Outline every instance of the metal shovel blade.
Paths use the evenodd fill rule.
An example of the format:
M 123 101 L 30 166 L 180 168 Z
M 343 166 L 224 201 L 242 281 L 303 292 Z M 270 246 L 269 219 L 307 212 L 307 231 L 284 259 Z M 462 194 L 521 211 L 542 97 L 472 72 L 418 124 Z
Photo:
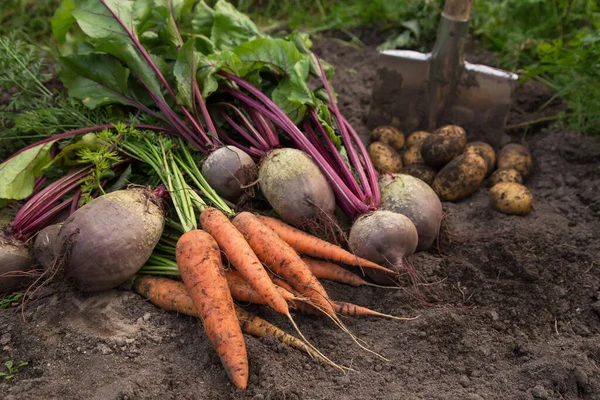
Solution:
M 373 89 L 368 121 L 369 128 L 384 125 L 394 125 L 406 134 L 418 130 L 431 131 L 443 125 L 454 124 L 461 126 L 466 130 L 469 141 L 485 141 L 496 149 L 500 146 L 507 118 L 513 99 L 514 88 L 519 77 L 515 74 L 483 65 L 467 63 L 464 59 L 463 53 L 464 39 L 468 26 L 468 21 L 457 21 L 442 15 L 435 47 L 429 54 L 404 50 L 386 50 L 380 52 L 377 62 L 377 76 Z

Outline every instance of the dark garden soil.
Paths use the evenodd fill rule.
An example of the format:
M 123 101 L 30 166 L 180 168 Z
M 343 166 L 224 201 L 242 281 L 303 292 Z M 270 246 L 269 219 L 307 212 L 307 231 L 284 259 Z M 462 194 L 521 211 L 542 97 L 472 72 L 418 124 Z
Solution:
M 352 340 L 324 318 L 297 316 L 298 324 L 309 339 L 335 361 L 357 369 L 345 375 L 271 339 L 246 337 L 250 367 L 248 390 L 238 391 L 230 384 L 197 319 L 156 309 L 136 294 L 123 288 L 96 295 L 77 293 L 54 282 L 45 292 L 47 296 L 26 306 L 24 314 L 30 326 L 23 322 L 20 307 L 0 311 L 0 361 L 28 361 L 11 380 L 0 379 L 0 398 L 7 399 L 331 399 L 600 399 L 600 190 L 600 139 L 539 125 L 528 130 L 511 130 L 511 141 L 525 140 L 533 155 L 536 167 L 526 183 L 535 198 L 535 210 L 526 217 L 508 216 L 488 209 L 488 188 L 461 202 L 443 204 L 447 215 L 438 248 L 411 256 L 409 260 L 432 284 L 426 289 L 437 298 L 436 307 L 427 307 L 410 297 L 405 291 L 348 287 L 326 282 L 332 298 L 351 301 L 389 314 L 420 317 L 411 321 L 395 321 L 372 318 L 344 319 L 348 328 L 387 361 L 359 348 Z M 342 110 L 354 126 L 363 130 L 374 76 L 375 49 L 365 35 L 366 49 L 356 50 L 330 38 L 317 40 L 315 50 L 338 69 L 334 84 L 339 93 Z M 536 110 L 552 96 L 543 88 L 529 83 L 520 87 L 509 123 L 517 123 L 557 112 L 561 105 L 552 105 L 541 113 Z M 290 324 L 262 307 L 247 307 L 291 333 Z M 490 61 L 486 53 L 476 53 L 471 59 Z

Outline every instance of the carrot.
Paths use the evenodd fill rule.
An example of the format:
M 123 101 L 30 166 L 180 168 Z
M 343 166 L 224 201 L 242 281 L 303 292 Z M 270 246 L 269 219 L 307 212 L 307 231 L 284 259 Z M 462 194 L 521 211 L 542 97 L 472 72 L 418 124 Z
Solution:
M 403 320 L 412 320 L 419 317 L 399 317 L 387 314 L 377 312 L 368 308 L 357 305 L 351 303 L 335 301 L 333 305 L 337 313 L 341 315 L 354 317 L 363 316 L 374 316 L 392 319 Z M 296 300 L 292 302 L 296 309 L 304 314 L 315 315 L 321 315 L 322 313 L 320 310 L 310 304 L 303 301 Z
M 267 304 L 266 300 L 256 292 L 254 288 L 248 283 L 238 271 L 230 270 L 225 270 L 225 276 L 233 299 L 237 301 L 258 304 Z M 296 298 L 293 294 L 281 287 L 274 285 L 279 294 L 286 300 L 292 300 Z
M 389 269 L 363 258 L 358 257 L 338 246 L 318 238 L 291 226 L 279 220 L 265 216 L 257 216 L 262 222 L 274 231 L 289 245 L 299 253 L 310 257 L 323 259 L 352 266 L 370 268 L 383 271 L 392 275 L 397 275 L 397 273 Z
M 180 282 L 162 277 L 152 276 L 138 276 L 134 282 L 133 287 L 136 292 L 148 299 L 155 305 L 167 311 L 173 311 L 194 317 L 200 318 L 200 315 L 188 294 L 185 285 Z M 235 305 L 236 316 L 243 332 L 256 337 L 273 336 L 282 343 L 302 351 L 306 351 L 311 356 L 327 364 L 330 364 L 327 360 L 305 345 L 302 341 L 255 315 L 248 312 Z
M 162 309 L 173 311 L 200 318 L 200 314 L 194 305 L 188 293 L 184 283 L 167 278 L 155 276 L 142 275 L 136 277 L 133 284 L 133 289 L 139 294 L 148 299 L 155 305 Z
M 274 325 L 264 320 L 257 316 L 246 311 L 241 308 L 236 306 L 236 311 L 238 319 L 244 332 L 253 336 L 258 337 L 272 336 L 282 343 L 302 351 L 306 351 L 308 354 L 326 364 L 331 365 L 330 361 L 320 355 L 309 347 L 302 341 L 280 329 Z
M 390 286 L 383 286 L 371 283 L 364 280 L 356 274 L 338 265 L 327 261 L 314 259 L 306 256 L 302 256 L 303 261 L 305 262 L 313 274 L 319 279 L 329 280 L 357 287 L 362 286 L 370 286 L 393 289 L 401 289 L 400 287 Z
M 202 228 L 212 236 L 218 244 L 220 249 L 225 253 L 229 261 L 259 295 L 264 298 L 266 304 L 278 312 L 285 315 L 289 315 L 289 309 L 286 301 L 277 290 L 263 266 L 244 237 L 221 211 L 215 208 L 206 207 L 201 213 L 200 220 Z
M 276 274 L 284 278 L 294 288 L 330 316 L 335 318 L 335 312 L 332 306 L 327 293 L 317 278 L 313 275 L 297 253 L 271 229 L 260 221 L 254 214 L 247 212 L 241 212 L 233 219 L 233 223 L 244 236 L 259 259 L 267 265 Z
M 237 388 L 245 389 L 248 381 L 248 364 L 247 353 L 242 332 L 236 317 L 233 300 L 224 274 L 219 247 L 211 235 L 201 230 L 193 229 L 183 234 L 178 241 L 176 248 L 176 260 L 182 279 L 190 297 L 201 317 L 209 340 L 217 352 L 229 378 Z

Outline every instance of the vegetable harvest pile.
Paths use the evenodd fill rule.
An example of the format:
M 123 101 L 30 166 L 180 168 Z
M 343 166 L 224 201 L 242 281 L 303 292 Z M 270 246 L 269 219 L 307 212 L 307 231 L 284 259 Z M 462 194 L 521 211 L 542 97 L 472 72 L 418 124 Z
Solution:
M 427 144 L 431 137 L 408 136 L 403 158 L 397 152 L 406 142 L 392 131 L 375 133 L 376 144 L 365 148 L 356 131 L 338 109 L 336 92 L 330 83 L 334 68 L 311 51 L 311 38 L 298 32 L 280 37 L 261 34 L 254 23 L 225 0 L 218 0 L 213 8 L 198 0 L 63 0 L 52 19 L 60 78 L 71 99 L 114 120 L 53 135 L 26 146 L 0 164 L 0 207 L 20 206 L 6 232 L 0 232 L 0 292 L 28 288 L 26 295 L 50 279 L 64 278 L 79 290 L 95 292 L 128 285 L 160 308 L 198 317 L 231 382 L 238 388 L 247 388 L 249 362 L 243 335 L 271 336 L 343 371 L 349 370 L 329 358 L 306 339 L 293 317 L 294 311 L 328 318 L 360 347 L 372 353 L 344 325 L 338 316 L 371 316 L 407 320 L 331 298 L 320 281 L 331 280 L 353 286 L 371 285 L 385 290 L 411 287 L 417 297 L 423 279 L 405 260 L 406 256 L 431 248 L 438 237 L 442 216 L 442 200 L 456 200 L 441 182 L 445 169 L 470 157 L 481 164 L 481 178 L 467 190 L 471 193 L 494 168 L 467 145 Z M 514 193 L 510 183 L 530 171 L 526 160 L 516 164 L 508 156 L 497 155 L 498 170 L 489 178 L 498 182 L 489 193 L 499 199 L 493 206 L 503 212 Z M 261 304 L 287 317 L 297 337 L 246 311 L 235 302 Z M 423 163 L 421 171 L 406 168 Z M 338 240 L 347 234 L 347 247 Z

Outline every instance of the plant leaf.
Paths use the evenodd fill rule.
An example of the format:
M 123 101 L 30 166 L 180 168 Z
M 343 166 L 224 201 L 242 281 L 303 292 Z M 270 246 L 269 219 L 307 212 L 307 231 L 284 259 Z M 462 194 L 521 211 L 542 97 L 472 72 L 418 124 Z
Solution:
M 315 107 L 315 99 L 307 84 L 310 66 L 310 61 L 307 59 L 302 59 L 294 65 L 290 72 L 290 75 L 281 80 L 273 91 L 272 96 L 273 101 L 297 124 L 304 118 L 307 106 Z
M 260 38 L 240 44 L 232 50 L 240 60 L 246 64 L 237 70 L 241 77 L 254 70 L 262 69 L 266 66 L 273 67 L 280 72 L 287 75 L 291 74 L 295 66 L 298 62 L 306 57 L 300 53 L 294 44 L 283 39 L 267 38 Z
M 33 192 L 36 177 L 40 176 L 44 167 L 50 162 L 50 150 L 55 141 L 44 143 L 26 150 L 14 157 L 0 164 L 0 199 L 6 199 L 21 200 L 30 196 Z
M 76 21 L 73 15 L 73 11 L 75 8 L 75 3 L 71 0 L 63 0 L 59 6 L 56 10 L 51 20 L 51 23 L 53 35 L 59 42 L 65 42 L 67 33 L 71 28 Z
M 235 9 L 233 5 L 224 0 L 218 0 L 214 7 L 212 26 L 210 36 L 212 40 L 219 49 L 224 50 L 234 48 L 240 44 L 262 36 L 257 27 L 248 16 Z
M 134 2 L 130 0 L 85 0 L 72 13 L 83 32 L 91 38 L 115 41 L 121 43 L 131 43 L 131 38 L 128 32 L 134 33 L 134 15 L 133 8 Z
M 178 54 L 177 60 L 173 68 L 173 72 L 177 81 L 178 93 L 178 101 L 191 109 L 193 106 L 192 96 L 193 90 L 193 80 L 195 79 L 197 70 L 200 63 L 200 56 L 195 51 L 195 38 L 191 38 L 182 46 Z

